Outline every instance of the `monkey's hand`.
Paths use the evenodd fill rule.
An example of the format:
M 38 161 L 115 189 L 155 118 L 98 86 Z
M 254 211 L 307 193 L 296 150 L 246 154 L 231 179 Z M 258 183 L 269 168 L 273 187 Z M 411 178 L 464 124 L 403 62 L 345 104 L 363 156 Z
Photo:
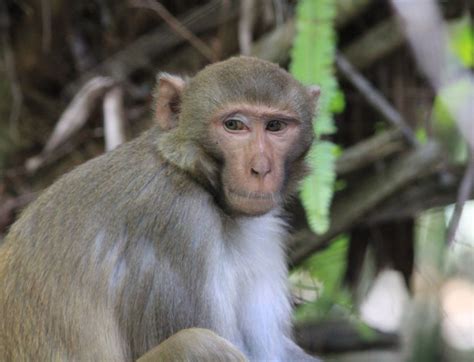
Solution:
M 183 329 L 167 339 L 138 359 L 137 362 L 180 361 L 178 362 L 199 361 L 234 362 L 245 362 L 249 361 L 245 357 L 233 344 L 209 330 L 198 328 Z

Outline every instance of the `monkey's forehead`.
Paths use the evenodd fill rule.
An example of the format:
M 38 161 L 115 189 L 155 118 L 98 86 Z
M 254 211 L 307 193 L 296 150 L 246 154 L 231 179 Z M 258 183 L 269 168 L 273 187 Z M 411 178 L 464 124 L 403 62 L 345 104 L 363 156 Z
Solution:
M 234 68 L 245 69 L 269 69 L 273 71 L 279 71 L 287 73 L 283 68 L 276 64 L 259 58 L 247 56 L 235 56 L 223 61 L 211 64 L 206 66 L 201 72 L 212 71 L 227 71 Z
M 277 83 L 282 83 L 293 86 L 301 85 L 285 70 L 278 65 L 258 58 L 245 56 L 240 56 L 209 65 L 199 72 L 196 75 L 191 81 L 191 83 L 198 84 L 209 81 L 216 82 L 224 82 L 224 85 L 230 83 L 230 84 L 248 82 L 259 80 L 263 80 L 270 84 Z
M 309 104 L 312 100 L 306 88 L 298 82 L 286 71 L 274 63 L 251 57 L 235 57 L 206 67 L 192 78 L 185 91 L 186 103 L 195 108 L 199 108 L 206 104 L 207 109 L 213 106 L 217 107 L 229 103 L 249 102 L 257 104 L 268 104 L 290 108 L 304 113 Z

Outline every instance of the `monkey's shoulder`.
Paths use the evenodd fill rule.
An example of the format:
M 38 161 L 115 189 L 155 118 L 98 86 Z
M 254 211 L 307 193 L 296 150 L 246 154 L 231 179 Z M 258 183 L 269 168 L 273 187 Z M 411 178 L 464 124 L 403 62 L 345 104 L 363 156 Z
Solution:
M 154 127 L 133 140 L 126 143 L 113 150 L 86 162 L 61 177 L 47 189 L 45 193 L 52 197 L 56 194 L 60 194 L 64 197 L 68 195 L 87 194 L 82 196 L 92 195 L 96 197 L 102 193 L 113 194 L 117 192 L 130 196 L 149 185 L 152 180 L 163 179 L 163 183 L 167 183 L 166 178 L 174 173 L 167 171 L 169 167 L 161 157 L 155 145 L 159 135 L 158 129 Z
M 35 220 L 35 225 L 44 224 L 43 229 L 59 224 L 58 229 L 63 230 L 67 224 L 74 224 L 74 228 L 91 219 L 95 219 L 94 225 L 117 217 L 126 218 L 132 223 L 134 217 L 139 218 L 139 214 L 162 214 L 167 209 L 171 210 L 177 199 L 189 199 L 190 207 L 204 197 L 209 197 L 183 175 L 161 158 L 156 146 L 159 133 L 156 128 L 152 128 L 137 138 L 120 146 L 116 149 L 86 162 L 61 177 L 41 194 L 23 213 L 19 221 L 23 229 L 27 220 Z

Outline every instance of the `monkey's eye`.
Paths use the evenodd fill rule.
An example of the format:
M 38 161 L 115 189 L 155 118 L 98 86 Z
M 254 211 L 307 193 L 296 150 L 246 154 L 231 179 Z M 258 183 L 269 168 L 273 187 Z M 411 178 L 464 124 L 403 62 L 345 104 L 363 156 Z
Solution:
M 278 120 L 272 120 L 268 122 L 265 129 L 271 132 L 277 132 L 283 130 L 285 127 L 286 129 L 286 123 L 282 121 Z
M 224 126 L 227 130 L 234 131 L 238 131 L 246 129 L 246 128 L 245 124 L 241 121 L 240 120 L 231 118 L 232 119 L 229 119 L 224 122 Z

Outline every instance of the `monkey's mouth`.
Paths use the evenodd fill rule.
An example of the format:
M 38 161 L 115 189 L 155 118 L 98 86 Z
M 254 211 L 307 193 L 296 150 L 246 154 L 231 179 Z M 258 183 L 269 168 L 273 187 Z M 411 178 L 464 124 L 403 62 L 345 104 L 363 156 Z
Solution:
M 272 201 L 276 202 L 277 200 L 276 201 L 275 193 L 269 192 L 253 192 L 237 190 L 232 189 L 228 189 L 229 194 L 233 196 L 237 196 L 237 197 L 260 201 Z
M 227 205 L 232 210 L 238 213 L 250 216 L 262 215 L 268 212 L 274 208 L 279 204 L 279 193 L 247 191 L 227 188 L 225 191 Z

